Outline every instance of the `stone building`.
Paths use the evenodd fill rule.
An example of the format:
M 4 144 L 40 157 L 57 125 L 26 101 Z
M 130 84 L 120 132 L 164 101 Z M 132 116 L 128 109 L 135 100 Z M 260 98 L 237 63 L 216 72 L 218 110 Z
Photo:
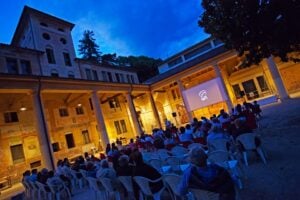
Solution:
M 1 158 L 0 179 L 9 179 L 17 182 L 25 169 L 42 168 L 55 168 L 56 161 L 65 157 L 72 159 L 86 152 L 91 152 L 95 149 L 102 151 L 108 143 L 114 142 L 117 138 L 127 143 L 130 138 L 134 138 L 144 132 L 151 133 L 153 128 L 164 128 L 164 120 L 167 119 L 177 126 L 185 125 L 191 121 L 193 117 L 210 116 L 218 113 L 221 108 L 230 111 L 233 105 L 247 101 L 257 100 L 260 104 L 265 104 L 299 96 L 300 90 L 300 83 L 299 64 L 291 63 L 282 63 L 276 58 L 268 58 L 258 65 L 245 68 L 240 67 L 242 61 L 235 51 L 225 49 L 220 41 L 209 38 L 167 59 L 159 68 L 160 74 L 140 84 L 137 74 L 127 68 L 104 66 L 100 64 L 91 63 L 75 57 L 75 52 L 71 32 L 74 24 L 26 6 L 23 11 L 11 43 L 0 45 L 0 144 Z

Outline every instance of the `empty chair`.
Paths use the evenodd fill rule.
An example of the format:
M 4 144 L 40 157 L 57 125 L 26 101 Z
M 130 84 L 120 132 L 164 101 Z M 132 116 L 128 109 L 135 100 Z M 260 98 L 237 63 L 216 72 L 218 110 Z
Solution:
M 163 178 L 171 195 L 172 199 L 173 200 L 177 200 L 179 196 L 179 200 L 181 196 L 182 195 L 178 192 L 177 188 L 182 178 L 181 176 L 173 174 L 167 174 L 163 176 Z
M 30 197 L 34 199 L 38 197 L 39 189 L 37 185 L 33 182 L 31 181 L 27 181 L 27 183 L 30 188 Z
M 203 190 L 197 189 L 189 189 L 189 190 L 192 194 L 195 200 L 219 200 L 219 194 Z
M 116 183 L 113 183 L 111 179 L 109 178 L 102 178 L 102 177 L 98 179 L 102 184 L 102 185 L 105 189 L 105 191 L 106 191 L 109 198 L 110 199 L 120 200 L 120 192 L 117 190 L 120 190 L 120 185 L 116 185 Z
M 134 176 L 133 178 L 135 182 L 136 182 L 139 187 L 141 191 L 141 193 L 143 197 L 143 199 L 150 197 L 151 197 L 155 200 L 159 200 L 162 198 L 160 198 L 162 193 L 165 189 L 165 186 L 162 187 L 158 192 L 154 193 L 152 193 L 149 183 L 157 183 L 161 181 L 162 181 L 162 177 L 158 179 L 154 180 L 149 179 L 141 176 Z
M 134 194 L 132 179 L 132 177 L 130 176 L 119 176 L 118 178 L 121 183 L 126 190 L 128 195 L 128 199 L 127 197 L 128 200 L 133 200 L 135 199 Z
M 99 199 L 98 197 L 98 193 L 100 194 L 100 199 L 106 199 L 107 196 L 106 193 L 105 189 L 99 181 L 95 178 L 91 177 L 87 177 L 86 179 L 88 182 L 90 189 L 91 189 L 95 191 L 95 198 L 96 200 Z
M 162 171 L 163 161 L 159 159 L 150 159 L 148 162 L 149 164 L 159 172 L 162 173 Z
M 77 185 L 81 190 L 83 187 L 84 182 L 84 178 L 83 176 L 80 178 L 78 178 L 78 175 L 76 175 L 80 173 L 82 175 L 80 172 L 78 172 L 74 170 L 70 170 L 70 174 L 73 182 L 74 182 L 74 186 L 76 187 Z
M 247 153 L 247 151 L 254 150 L 257 152 L 264 163 L 265 164 L 267 163 L 263 149 L 262 149 L 260 140 L 256 134 L 252 133 L 244 133 L 246 134 L 239 135 L 236 139 L 236 140 L 239 144 L 241 147 L 240 149 L 242 152 L 244 160 L 246 166 L 248 166 Z

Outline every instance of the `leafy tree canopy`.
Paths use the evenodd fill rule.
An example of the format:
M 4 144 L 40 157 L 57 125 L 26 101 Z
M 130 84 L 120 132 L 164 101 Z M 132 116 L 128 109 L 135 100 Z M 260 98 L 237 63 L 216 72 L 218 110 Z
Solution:
M 80 40 L 79 41 L 79 49 L 78 49 L 80 56 L 81 54 L 83 59 L 92 61 L 99 62 L 101 57 L 100 55 L 101 55 L 99 48 L 100 47 L 96 44 L 94 36 L 94 32 L 89 30 L 85 30 L 83 34 L 83 38 Z
M 115 52 L 114 54 L 104 54 L 102 57 L 102 63 L 105 65 L 127 67 L 136 71 L 141 82 L 142 82 L 158 74 L 158 70 L 157 67 L 162 63 L 162 59 L 156 59 L 144 56 L 117 56 Z
M 267 58 L 272 55 L 280 57 L 282 61 L 287 61 L 291 60 L 296 62 L 300 61 L 299 57 L 300 49 L 300 25 L 299 21 L 300 17 L 300 0 L 203 0 L 202 5 L 204 12 L 200 17 L 198 22 L 200 27 L 204 27 L 205 31 L 214 37 L 223 41 L 228 49 L 235 49 L 239 54 L 239 56 L 245 56 L 245 65 L 258 64 L 263 58 Z

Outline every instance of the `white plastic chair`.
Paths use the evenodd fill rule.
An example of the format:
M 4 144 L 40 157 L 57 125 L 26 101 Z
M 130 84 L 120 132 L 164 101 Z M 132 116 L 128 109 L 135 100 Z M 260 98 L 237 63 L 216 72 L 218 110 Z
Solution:
M 121 188 L 120 187 L 116 185 L 113 185 L 113 183 L 111 179 L 109 178 L 99 178 L 98 180 L 103 184 L 101 185 L 105 188 L 105 192 L 106 191 L 109 198 L 110 199 L 120 200 L 121 199 L 120 196 L 120 192 L 117 190 Z
M 176 146 L 174 147 L 173 147 L 171 151 L 172 155 L 179 157 L 183 157 L 184 155 L 188 153 L 188 149 L 185 148 L 181 146 Z
M 177 175 L 173 174 L 165 174 L 163 177 L 164 180 L 171 195 L 172 199 L 173 200 L 181 199 L 181 196 L 179 192 L 178 194 L 178 189 L 177 189 L 180 182 L 181 182 L 182 176 Z
M 87 177 L 86 179 L 88 182 L 90 190 L 91 189 L 95 191 L 95 199 L 97 200 L 98 198 L 98 193 L 100 193 L 100 199 L 107 199 L 107 194 L 104 187 L 102 185 L 96 178 L 91 177 Z
M 23 180 L 22 181 L 22 185 L 23 185 L 25 189 L 24 194 L 25 195 L 25 199 L 29 199 L 31 195 L 31 187 L 27 181 Z
M 203 190 L 199 189 L 190 189 L 188 190 L 192 193 L 195 200 L 219 200 L 219 194 Z
M 45 199 L 48 200 L 52 200 L 53 198 L 51 191 L 47 191 L 46 188 L 47 186 L 37 181 L 35 183 L 38 187 L 39 188 L 38 197 L 39 200 Z
M 265 156 L 265 154 L 260 143 L 260 146 L 256 147 L 255 140 L 256 137 L 259 137 L 256 134 L 252 133 L 244 133 L 246 134 L 239 135 L 236 139 L 236 141 L 241 143 L 243 146 L 245 150 L 242 152 L 244 160 L 246 166 L 248 166 L 247 151 L 254 150 L 258 153 L 264 164 L 268 163 L 267 162 Z
M 193 143 L 188 146 L 188 150 L 190 150 L 196 147 L 204 148 L 202 147 L 206 146 L 199 143 Z
M 165 159 L 170 156 L 171 152 L 170 154 L 169 151 L 165 149 L 159 149 L 155 152 L 160 156 L 158 157 L 162 160 L 166 160 Z
M 72 178 L 72 181 L 74 181 L 74 187 L 78 186 L 80 190 L 81 189 L 83 188 L 84 181 L 84 177 L 78 178 L 77 174 L 80 173 L 81 175 L 81 173 L 74 170 L 70 170 L 70 174 Z
M 165 163 L 170 166 L 170 171 L 176 173 L 181 172 L 180 165 L 181 163 L 181 159 L 175 156 L 170 156 L 165 159 Z
M 163 173 L 162 172 L 163 161 L 159 159 L 150 159 L 148 162 L 151 166 L 155 168 L 159 173 Z
M 148 197 L 152 197 L 154 200 L 158 200 L 162 199 L 160 198 L 162 193 L 165 189 L 165 186 L 162 187 L 158 192 L 154 193 L 152 193 L 152 192 L 149 185 L 150 181 L 152 183 L 158 183 L 158 182 L 163 180 L 163 178 L 162 177 L 158 179 L 154 180 L 149 179 L 141 176 L 134 176 L 133 178 L 134 180 L 138 185 L 142 194 L 144 199 Z
M 30 188 L 30 197 L 34 199 L 38 197 L 39 189 L 37 185 L 33 182 L 31 181 L 27 181 L 27 183 Z
M 59 177 L 52 177 L 47 180 L 47 184 L 49 187 L 51 192 L 55 198 L 56 200 L 60 200 L 62 195 L 63 197 L 63 199 L 71 199 L 71 194 L 69 190 L 64 183 Z
M 224 139 L 220 138 L 220 139 L 211 140 L 208 144 L 208 150 L 210 151 L 214 151 L 219 150 L 228 151 L 227 145 L 229 145 L 230 144 L 228 139 Z
M 224 164 L 224 162 L 228 161 L 230 158 L 228 151 L 221 150 L 218 150 L 210 152 L 208 154 L 208 160 L 209 162 L 217 164 L 223 167 L 225 167 Z
M 133 185 L 132 181 L 132 177 L 130 176 L 119 176 L 118 178 L 121 183 L 126 190 L 128 194 L 128 198 L 126 199 L 131 200 L 135 200 Z

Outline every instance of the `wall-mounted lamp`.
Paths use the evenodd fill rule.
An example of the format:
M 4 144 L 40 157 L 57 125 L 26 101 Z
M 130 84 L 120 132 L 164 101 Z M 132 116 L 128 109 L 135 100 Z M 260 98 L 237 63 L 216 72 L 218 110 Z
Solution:
M 20 109 L 20 111 L 26 111 L 28 109 L 26 107 L 22 105 Z
M 78 103 L 77 106 L 80 107 L 83 105 L 80 103 Z

